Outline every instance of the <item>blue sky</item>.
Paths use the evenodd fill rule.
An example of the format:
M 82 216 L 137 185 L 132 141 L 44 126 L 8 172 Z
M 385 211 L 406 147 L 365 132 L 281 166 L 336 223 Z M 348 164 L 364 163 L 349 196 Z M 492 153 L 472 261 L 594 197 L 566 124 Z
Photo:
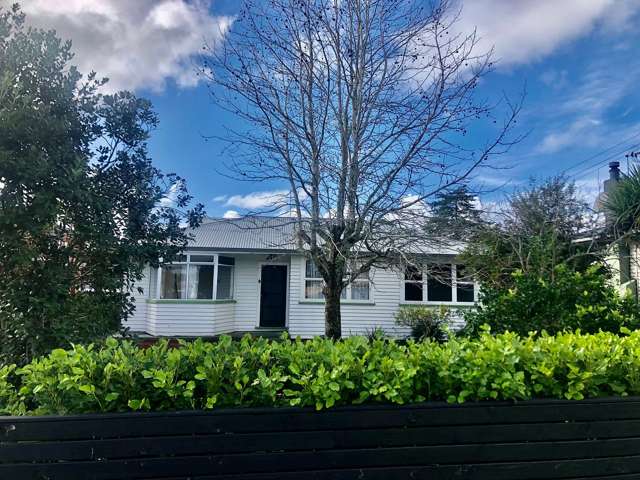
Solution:
M 479 95 L 498 100 L 504 93 L 516 98 L 526 85 L 527 96 L 519 122 L 519 130 L 528 136 L 495 162 L 498 169 L 477 172 L 476 182 L 485 188 L 497 190 L 484 196 L 489 201 L 527 182 L 530 177 L 542 177 L 565 172 L 574 179 L 587 197 L 592 198 L 606 175 L 608 160 L 621 160 L 626 167 L 625 153 L 640 149 L 640 32 L 634 27 L 640 19 L 640 0 L 468 0 L 462 8 L 460 29 L 476 28 L 482 37 L 481 48 L 494 47 L 498 67 L 481 84 Z M 22 5 L 34 24 L 57 29 L 62 36 L 71 38 L 77 51 L 76 61 L 84 72 L 93 69 L 111 78 L 112 89 L 126 88 L 151 99 L 161 119 L 150 145 L 154 161 L 161 169 L 183 175 L 194 197 L 204 204 L 209 215 L 222 216 L 227 212 L 256 207 L 272 191 L 282 189 L 281 185 L 237 183 L 219 174 L 226 156 L 220 143 L 203 137 L 224 134 L 224 125 L 234 125 L 235 120 L 211 102 L 206 86 L 195 75 L 196 56 L 200 53 L 204 39 L 224 42 L 224 34 L 232 25 L 238 2 L 194 0 L 70 0 L 66 2 L 27 0 Z M 482 139 L 482 129 L 470 133 Z M 14 1 L 0 0 L 0 6 Z

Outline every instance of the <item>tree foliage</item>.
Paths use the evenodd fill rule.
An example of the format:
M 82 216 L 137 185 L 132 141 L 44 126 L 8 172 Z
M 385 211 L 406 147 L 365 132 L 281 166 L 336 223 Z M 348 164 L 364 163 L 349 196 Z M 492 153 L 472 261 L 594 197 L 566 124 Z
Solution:
M 565 265 L 556 266 L 553 276 L 542 277 L 534 272 L 525 272 L 518 271 L 513 274 L 513 286 L 507 289 L 488 286 L 481 291 L 481 302 L 477 309 L 465 315 L 467 333 L 477 333 L 480 325 L 488 324 L 493 332 L 511 331 L 525 336 L 532 331 L 544 331 L 553 334 L 566 330 L 579 330 L 586 333 L 594 333 L 601 330 L 619 333 L 621 328 L 637 329 L 640 325 L 640 311 L 635 300 L 627 297 L 621 298 L 616 291 L 608 282 L 608 276 L 601 266 L 596 264 L 589 267 L 583 272 L 572 271 Z
M 605 211 L 608 212 L 613 220 L 612 225 L 616 237 L 637 237 L 640 227 L 640 169 L 637 165 L 633 165 L 630 169 L 629 173 L 621 178 L 606 195 L 603 203 Z
M 152 165 L 147 153 L 147 138 L 159 121 L 150 103 L 127 92 L 105 95 L 98 93 L 105 80 L 97 80 L 93 73 L 84 79 L 72 64 L 71 43 L 60 40 L 55 33 L 26 27 L 24 15 L 16 7 L 0 10 L 0 360 L 9 358 L 22 362 L 53 348 L 98 338 L 119 330 L 121 319 L 132 311 L 131 286 L 141 277 L 145 263 L 157 264 L 159 257 L 171 258 L 187 241 L 182 223 L 197 224 L 201 216 L 201 206 L 187 211 L 190 198 L 181 179 L 173 174 L 165 175 Z M 174 202 L 169 206 L 167 196 Z
M 561 176 L 548 179 L 538 184 L 534 182 L 527 188 L 513 194 L 499 211 L 493 213 L 491 220 L 473 233 L 462 259 L 473 271 L 484 287 L 512 287 L 514 280 L 513 272 L 520 271 L 527 275 L 552 280 L 558 265 L 565 264 L 570 270 L 583 271 L 600 256 L 591 243 L 576 243 L 575 240 L 591 226 L 591 212 L 588 206 L 579 196 L 574 183 Z

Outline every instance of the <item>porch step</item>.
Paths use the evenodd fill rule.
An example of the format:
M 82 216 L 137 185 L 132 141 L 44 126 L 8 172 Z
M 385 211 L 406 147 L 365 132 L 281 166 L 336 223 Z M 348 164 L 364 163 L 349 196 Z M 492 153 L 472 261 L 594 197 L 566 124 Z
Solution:
M 239 331 L 234 331 L 231 335 L 238 338 L 243 336 L 248 333 L 253 336 L 259 337 L 270 338 L 279 338 L 284 332 L 289 330 L 286 328 L 257 327 L 253 330 Z

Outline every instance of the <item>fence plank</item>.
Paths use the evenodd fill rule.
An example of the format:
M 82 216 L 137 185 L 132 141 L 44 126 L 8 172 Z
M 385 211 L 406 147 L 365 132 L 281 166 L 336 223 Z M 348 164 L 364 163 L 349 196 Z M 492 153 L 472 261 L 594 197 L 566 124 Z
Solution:
M 194 455 L 286 450 L 290 451 L 353 448 L 443 445 L 459 445 L 479 443 L 502 443 L 621 438 L 638 436 L 640 429 L 640 420 L 628 421 L 617 421 L 512 425 L 496 425 L 347 430 L 336 430 L 305 432 L 283 432 L 278 435 L 269 433 L 189 436 L 150 437 L 53 442 L 4 443 L 0 448 L 0 463 L 95 460 L 118 459 L 161 456 L 169 452 L 173 455 Z
M 178 435 L 190 435 L 220 433 L 248 433 L 320 430 L 459 425 L 477 425 L 588 421 L 599 420 L 627 420 L 640 419 L 640 400 L 617 402 L 608 401 L 598 402 L 531 403 L 525 402 L 514 404 L 496 405 L 486 404 L 440 405 L 435 408 L 425 405 L 408 408 L 399 406 L 367 408 L 360 411 L 356 408 L 340 408 L 323 412 L 301 409 L 255 409 L 245 412 L 241 409 L 233 411 L 189 412 L 154 414 L 91 415 L 70 417 L 44 417 L 39 421 L 33 417 L 0 417 L 0 441 L 75 440 L 96 438 L 96 423 L 102 423 L 99 427 L 100 438 L 121 438 L 145 435 L 154 436 L 169 432 Z

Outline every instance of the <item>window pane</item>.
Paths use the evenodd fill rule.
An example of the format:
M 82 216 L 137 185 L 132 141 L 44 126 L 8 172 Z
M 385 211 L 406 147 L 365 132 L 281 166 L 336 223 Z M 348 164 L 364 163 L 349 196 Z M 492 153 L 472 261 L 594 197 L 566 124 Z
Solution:
M 463 265 L 456 265 L 456 277 L 458 282 L 472 282 L 473 278 L 467 268 Z
M 323 284 L 323 280 L 305 280 L 305 298 L 310 299 L 323 299 L 324 297 L 322 292 Z
M 187 265 L 167 265 L 162 267 L 161 298 L 164 299 L 181 299 L 185 298 L 186 282 L 186 273 Z
M 209 263 L 213 263 L 214 261 L 214 256 L 212 255 L 191 255 L 190 258 L 190 262 Z
M 219 256 L 218 258 L 219 264 L 230 265 L 235 265 L 235 258 L 233 257 L 223 256 Z
M 457 284 L 457 302 L 474 302 L 474 284 Z
M 158 273 L 157 268 L 150 268 L 149 271 L 149 286 L 148 297 L 151 298 L 156 298 L 158 293 L 157 289 Z
M 407 280 L 421 282 L 423 277 L 421 269 L 418 268 L 414 266 L 407 266 L 405 272 L 405 280 Z
M 213 265 L 189 265 L 189 275 L 188 298 L 191 299 L 213 299 L 213 285 L 214 269 Z
M 434 265 L 429 268 L 427 279 L 427 296 L 429 301 L 435 301 L 448 302 L 452 301 L 451 264 L 445 264 L 443 265 Z
M 351 284 L 351 296 L 352 300 L 369 300 L 369 281 L 356 281 Z
M 217 299 L 231 299 L 233 294 L 233 271 L 234 267 L 226 265 L 218 265 L 217 291 Z
M 423 301 L 423 288 L 421 283 L 405 282 L 405 301 Z
M 314 262 L 311 260 L 307 260 L 306 262 L 306 266 L 305 277 L 308 278 L 312 278 L 321 279 L 322 277 Z

